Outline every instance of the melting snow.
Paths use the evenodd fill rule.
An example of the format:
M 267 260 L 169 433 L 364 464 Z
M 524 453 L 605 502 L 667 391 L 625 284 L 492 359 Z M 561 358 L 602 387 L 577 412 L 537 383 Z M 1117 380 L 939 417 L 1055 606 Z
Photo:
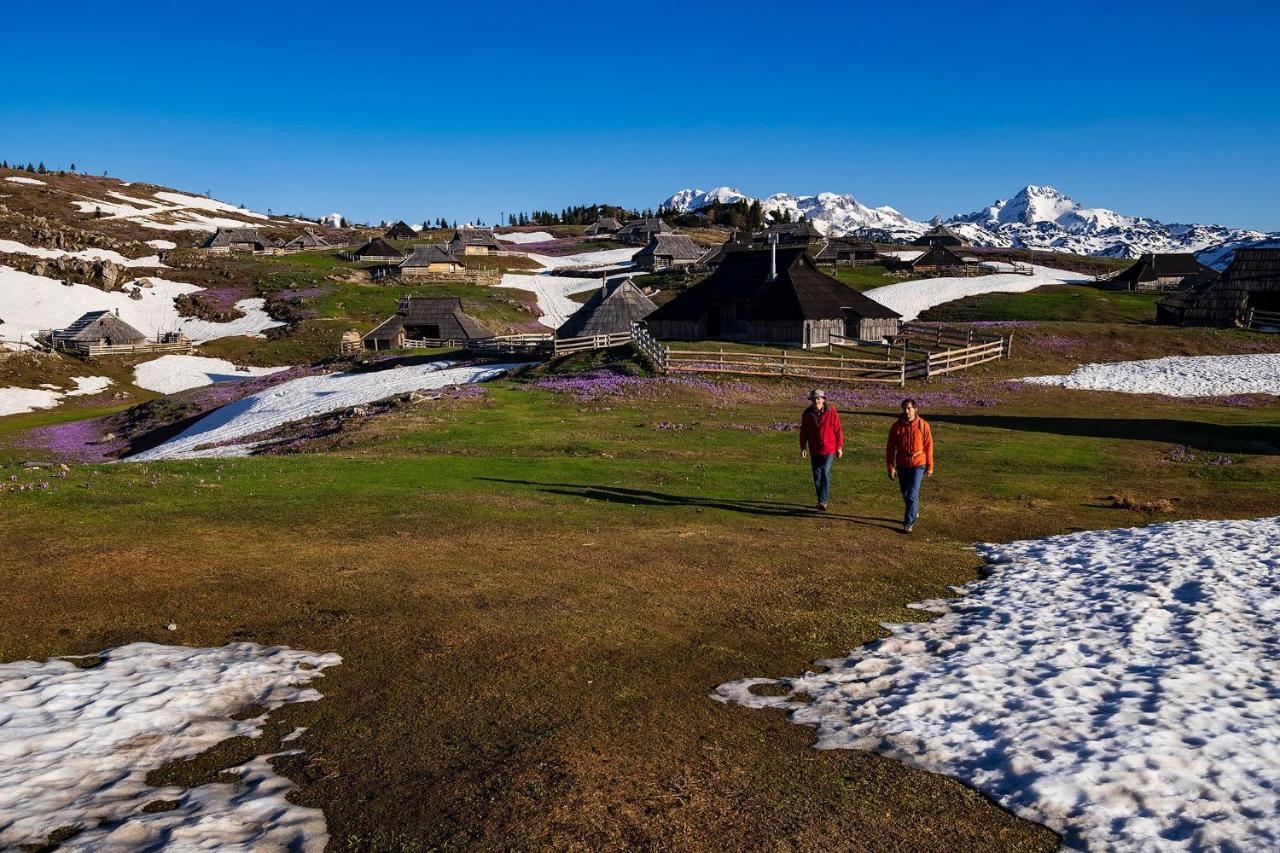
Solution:
M 114 202 L 88 197 L 71 202 L 83 213 L 103 214 L 107 219 L 130 219 L 145 227 L 160 230 L 199 230 L 212 231 L 220 227 L 242 227 L 259 224 L 269 219 L 265 214 L 241 209 L 226 203 L 206 198 L 167 191 L 158 192 L 153 197 L 161 201 L 138 198 L 110 190 L 107 194 L 118 201 Z M 160 221 L 155 217 L 162 217 L 167 221 Z
M 549 241 L 555 239 L 554 235 L 547 232 L 539 231 L 534 232 L 522 232 L 500 233 L 495 234 L 497 239 L 515 244 L 535 243 Z
M 248 367 L 241 369 L 228 360 L 194 355 L 167 355 L 138 365 L 134 369 L 135 384 L 142 388 L 168 394 L 220 382 L 238 381 L 246 378 L 273 374 L 288 369 L 287 367 Z
M 499 286 L 509 288 L 525 290 L 535 294 L 540 315 L 539 322 L 551 329 L 557 328 L 583 305 L 567 297 L 601 286 L 600 278 L 582 278 L 548 275 L 504 274 Z
M 1280 518 L 1235 521 L 1188 521 L 979 547 L 994 573 L 961 589 L 963 598 L 917 605 L 945 614 L 931 622 L 887 626 L 894 635 L 839 659 L 819 662 L 829 671 L 780 680 L 751 678 L 719 686 L 715 698 L 752 707 L 789 709 L 792 721 L 816 727 L 818 748 L 851 748 L 879 752 L 914 766 L 963 779 L 1020 815 L 1062 832 L 1068 847 L 1107 850 L 1277 849 L 1280 845 L 1280 596 Z M 813 701 L 753 694 L 751 686 L 778 683 Z
M 29 412 L 33 410 L 55 408 L 64 397 L 92 395 L 103 391 L 113 383 L 109 377 L 90 376 L 72 378 L 76 386 L 73 390 L 63 391 L 52 385 L 46 385 L 36 389 L 17 387 L 0 388 L 0 416 Z
M 32 185 L 45 185 L 46 182 L 38 179 L 15 176 L 5 177 L 6 181 L 14 183 Z
M 319 692 L 303 686 L 321 675 L 320 669 L 342 662 L 339 656 L 241 642 L 220 648 L 189 648 L 136 643 L 101 653 L 102 663 L 83 669 L 64 659 L 0 664 L 0 848 L 42 844 L 54 830 L 74 825 L 86 828 L 59 849 L 233 849 L 322 850 L 328 841 L 323 812 L 290 804 L 284 796 L 294 786 L 275 774 L 264 755 L 230 771 L 242 776 L 242 785 L 214 783 L 190 789 L 149 787 L 146 774 L 172 760 L 194 756 L 233 736 L 259 737 L 266 714 L 246 721 L 231 718 L 244 708 L 257 705 L 269 711 L 288 703 L 319 700 Z M 140 810 L 156 800 L 177 800 L 176 809 L 148 814 Z
M 90 261 L 105 260 L 127 267 L 162 267 L 158 256 L 154 255 L 138 258 L 128 258 L 113 250 L 92 248 L 78 251 L 69 251 L 27 246 L 16 241 L 0 239 L 0 252 L 7 253 L 23 254 L 46 259 L 52 258 L 71 257 Z
M 171 250 L 177 248 L 177 244 L 172 241 L 163 239 L 156 239 L 154 240 L 145 241 L 147 245 L 158 250 Z
M 515 367 L 516 363 L 460 366 L 452 362 L 432 362 L 373 371 L 315 375 L 288 381 L 224 406 L 210 413 L 167 442 L 129 457 L 127 461 L 149 461 L 165 459 L 246 455 L 252 446 L 234 443 L 239 439 L 296 421 L 412 391 L 485 381 Z
M 902 315 L 903 322 L 914 320 L 921 314 L 935 306 L 966 297 L 988 293 L 1016 293 L 1027 292 L 1048 284 L 1077 283 L 1092 280 L 1078 273 L 1033 265 L 1033 275 L 1002 273 L 973 277 L 944 277 L 916 280 L 883 286 L 865 291 L 866 296 Z
M 1280 394 L 1280 354 L 1168 357 L 1159 359 L 1108 363 L 1092 363 L 1079 366 L 1071 374 L 1027 377 L 1019 381 L 1077 389 L 1112 391 L 1140 394 L 1159 394 L 1177 397 L 1202 397 L 1257 393 Z

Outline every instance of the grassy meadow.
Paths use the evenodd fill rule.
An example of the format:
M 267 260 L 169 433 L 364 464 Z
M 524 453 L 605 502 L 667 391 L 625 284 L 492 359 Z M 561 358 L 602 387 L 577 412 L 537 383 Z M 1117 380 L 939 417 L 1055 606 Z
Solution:
M 810 733 L 777 715 L 714 703 L 709 692 L 731 678 L 790 674 L 887 634 L 880 623 L 927 618 L 906 606 L 977 578 L 982 564 L 969 545 L 1169 519 L 1260 516 L 1280 511 L 1280 409 L 1274 397 L 1184 401 L 1009 384 L 1018 375 L 1067 372 L 1077 361 L 1280 349 L 1280 337 L 1116 322 L 1015 325 L 1014 359 L 908 388 L 935 429 L 938 474 L 924 485 L 922 521 L 913 537 L 897 531 L 901 500 L 884 473 L 883 442 L 900 392 L 849 386 L 829 390 L 845 421 L 846 453 L 835 469 L 832 511 L 818 514 L 794 429 L 807 387 L 801 381 L 636 377 L 623 383 L 563 384 L 562 378 L 613 360 L 639 374 L 624 352 L 579 357 L 490 384 L 477 396 L 426 401 L 348 424 L 291 456 L 74 466 L 64 479 L 17 464 L 43 455 L 30 449 L 8 454 L 0 474 L 50 488 L 0 492 L 0 580 L 9 592 L 0 631 L 0 660 L 89 653 L 137 640 L 211 646 L 242 640 L 339 652 L 345 660 L 316 683 L 325 700 L 282 707 L 261 741 L 236 740 L 155 774 L 155 780 L 195 785 L 255 753 L 270 752 L 293 725 L 307 726 L 301 754 L 274 763 L 299 785 L 295 800 L 324 809 L 334 850 L 688 848 L 1054 850 L 1054 833 L 1010 815 L 959 783 L 859 751 L 812 751 Z M 28 426 L 72 413 L 20 415 Z M 17 434 L 0 419 L 0 444 Z M 366 311 L 343 295 L 344 312 Z

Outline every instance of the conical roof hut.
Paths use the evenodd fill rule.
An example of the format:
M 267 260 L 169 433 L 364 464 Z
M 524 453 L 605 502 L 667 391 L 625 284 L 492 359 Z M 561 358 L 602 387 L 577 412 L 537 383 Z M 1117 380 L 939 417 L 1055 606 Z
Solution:
M 582 337 L 592 335 L 618 334 L 630 331 L 633 324 L 642 320 L 658 308 L 641 289 L 629 279 L 616 279 L 602 285 L 581 308 L 568 318 L 556 331 L 556 336 L 560 338 Z

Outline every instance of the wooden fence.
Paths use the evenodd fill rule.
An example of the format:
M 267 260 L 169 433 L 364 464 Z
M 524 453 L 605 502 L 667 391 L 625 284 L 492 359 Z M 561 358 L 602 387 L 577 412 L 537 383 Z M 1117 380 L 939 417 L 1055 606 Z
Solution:
M 558 338 L 548 333 L 506 335 L 490 338 L 466 340 L 446 339 L 407 339 L 402 346 L 407 349 L 422 348 L 460 348 L 474 353 L 494 355 L 526 355 L 536 357 L 552 357 L 565 354 L 623 345 L 632 342 L 632 333 L 620 333 L 569 338 Z
M 781 376 L 804 377 L 834 381 L 884 383 L 902 386 L 906 378 L 906 361 L 901 358 L 890 361 L 879 359 L 836 356 L 790 354 L 785 348 L 776 354 L 735 351 L 720 350 L 692 350 L 668 351 L 665 361 L 667 374 L 709 372 L 764 376 Z
M 1244 324 L 1244 328 L 1262 331 L 1266 330 L 1273 331 L 1280 328 L 1280 312 L 1263 311 L 1255 309 L 1249 309 Z

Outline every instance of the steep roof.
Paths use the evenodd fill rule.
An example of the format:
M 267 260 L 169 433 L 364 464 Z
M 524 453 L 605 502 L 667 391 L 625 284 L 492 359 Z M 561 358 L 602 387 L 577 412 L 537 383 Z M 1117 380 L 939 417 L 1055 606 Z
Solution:
M 488 338 L 495 337 L 495 333 L 464 312 L 461 299 L 454 297 L 407 297 L 400 300 L 396 314 L 389 318 L 365 336 L 365 340 L 389 341 L 394 339 L 401 328 L 418 328 L 429 325 L 438 327 L 440 338 L 460 340 Z
M 628 238 L 647 233 L 668 233 L 674 230 L 659 217 L 643 218 L 629 221 L 620 228 L 617 236 Z
M 1135 263 L 1114 277 L 1111 281 L 1132 284 L 1164 278 L 1197 276 L 1208 274 L 1216 276 L 1216 271 L 1199 262 L 1192 253 L 1150 253 L 1141 255 Z
M 418 233 L 403 221 L 398 221 L 383 234 L 385 239 L 415 239 Z
M 465 246 L 484 246 L 494 249 L 502 250 L 502 246 L 494 235 L 491 229 L 463 227 L 456 230 L 450 244 L 457 242 Z
M 589 235 L 601 233 L 613 233 L 618 231 L 623 227 L 621 222 L 615 217 L 599 217 L 597 221 L 588 227 L 585 233 Z
M 714 303 L 733 301 L 738 304 L 738 317 L 750 321 L 831 319 L 845 317 L 846 310 L 862 318 L 899 318 L 899 314 L 819 271 L 805 250 L 798 248 L 777 249 L 777 277 L 769 280 L 772 250 L 728 251 L 714 273 L 653 312 L 648 319 L 677 321 L 702 319 Z
M 944 224 L 938 223 L 929 230 L 925 232 L 912 243 L 915 245 L 927 245 L 933 240 L 953 241 L 957 244 L 963 245 L 965 240 Z
M 873 256 L 877 253 L 876 247 L 869 241 L 854 237 L 830 237 L 815 256 L 816 261 L 836 261 L 841 253 L 850 253 Z
M 446 244 L 415 245 L 411 252 L 400 264 L 400 268 L 418 268 L 427 267 L 434 263 L 460 263 L 459 259 L 451 252 Z
M 265 247 L 271 243 L 255 228 L 220 228 L 207 239 L 201 248 L 211 248 L 228 247 L 234 244 L 250 243 Z
M 100 310 L 85 313 L 65 329 L 56 330 L 53 336 L 57 341 L 90 343 L 109 338 L 113 343 L 139 343 L 147 340 L 145 335 L 121 319 L 112 311 Z
M 963 258 L 955 253 L 945 246 L 939 245 L 933 245 L 909 263 L 912 268 L 921 267 L 959 267 L 964 265 Z
M 658 255 L 671 257 L 675 260 L 683 260 L 692 261 L 696 260 L 704 254 L 704 250 L 692 241 L 687 235 L 674 233 L 653 233 L 647 245 L 635 255 L 635 259 Z
M 1174 294 L 1159 301 L 1157 308 L 1157 321 L 1191 325 L 1231 325 L 1241 320 L 1250 304 L 1250 297 L 1256 294 L 1280 294 L 1280 248 L 1240 248 L 1235 251 L 1232 262 L 1218 279 L 1206 277 L 1196 284 L 1191 291 Z
M 358 258 L 394 259 L 398 260 L 404 257 L 403 253 L 388 244 L 380 237 L 374 237 L 354 252 Z
M 309 230 L 304 230 L 303 233 L 294 238 L 285 244 L 285 248 L 321 248 L 331 246 L 327 241 Z
M 782 238 L 812 242 L 823 239 L 821 235 L 809 220 L 787 223 L 771 222 L 763 231 L 756 233 L 755 238 L 759 241 L 767 242 L 770 236 L 775 234 Z
M 615 334 L 629 331 L 632 324 L 640 321 L 656 310 L 656 305 L 629 279 L 620 279 L 605 284 L 590 297 L 587 302 L 564 322 L 556 331 L 557 337 L 566 338 L 600 334 Z

